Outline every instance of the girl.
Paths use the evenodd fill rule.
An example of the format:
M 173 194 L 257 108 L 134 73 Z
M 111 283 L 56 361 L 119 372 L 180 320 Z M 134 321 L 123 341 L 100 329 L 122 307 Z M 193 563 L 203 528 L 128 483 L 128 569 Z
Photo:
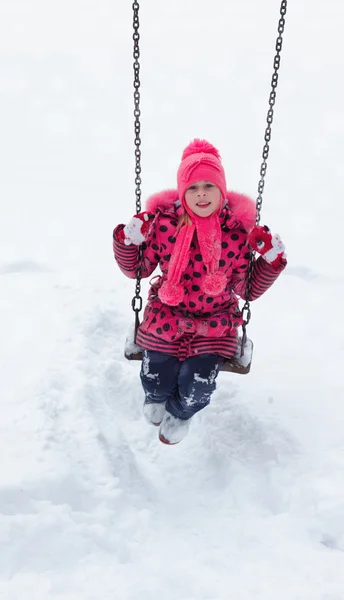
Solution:
M 238 297 L 245 298 L 247 276 L 251 249 L 261 255 L 254 263 L 250 300 L 255 300 L 269 288 L 286 266 L 284 247 L 278 235 L 272 236 L 268 228 L 255 226 L 255 204 L 245 196 L 227 191 L 225 174 L 218 151 L 208 141 L 196 139 L 184 150 L 177 175 L 177 189 L 161 192 L 148 199 L 145 212 L 134 216 L 127 226 L 118 225 L 113 232 L 113 245 L 115 258 L 122 272 L 130 278 L 135 278 L 139 265 L 142 277 L 149 277 L 159 264 L 162 273 L 151 280 L 151 286 L 143 320 L 138 330 L 137 343 L 143 350 L 141 381 L 145 393 L 144 414 L 147 420 L 159 427 L 159 439 L 165 444 L 177 444 L 187 435 L 192 416 L 209 404 L 221 362 L 236 353 L 238 341 L 237 329 L 243 321 L 238 305 Z M 140 263 L 138 245 L 142 250 Z

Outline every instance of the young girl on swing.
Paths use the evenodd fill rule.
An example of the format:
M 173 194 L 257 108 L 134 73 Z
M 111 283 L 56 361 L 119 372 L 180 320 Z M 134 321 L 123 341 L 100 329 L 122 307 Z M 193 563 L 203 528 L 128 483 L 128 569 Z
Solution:
M 187 435 L 192 416 L 208 405 L 216 386 L 216 380 L 222 360 L 231 358 L 236 354 L 238 342 L 237 330 L 243 321 L 238 305 L 238 296 L 245 299 L 247 277 L 251 250 L 256 251 L 261 255 L 254 262 L 249 301 L 257 299 L 270 287 L 287 265 L 282 241 L 265 226 L 255 226 L 255 204 L 245 196 L 227 191 L 225 174 L 218 151 L 208 141 L 195 139 L 184 151 L 177 175 L 177 190 L 169 190 L 156 194 L 148 199 L 145 212 L 134 216 L 126 226 L 118 224 L 113 233 L 113 245 L 115 258 L 122 272 L 131 279 L 136 277 L 138 266 L 141 266 L 141 277 L 149 277 L 159 264 L 162 274 L 153 278 L 142 322 L 138 330 L 136 342 L 143 350 L 141 380 L 145 395 L 144 414 L 148 421 L 159 427 L 159 439 L 165 444 L 177 444 Z M 140 245 L 142 250 L 140 264 L 138 249 Z

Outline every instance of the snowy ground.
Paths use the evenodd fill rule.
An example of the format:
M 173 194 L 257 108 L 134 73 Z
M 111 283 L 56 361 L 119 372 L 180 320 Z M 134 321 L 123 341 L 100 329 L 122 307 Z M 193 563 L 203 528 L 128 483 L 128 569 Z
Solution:
M 57 2 L 3 0 L 0 10 L 0 198 L 0 401 L 0 599 L 8 600 L 250 600 L 344 600 L 344 491 L 343 376 L 344 352 L 342 240 L 344 151 L 342 7 L 340 1 L 290 3 L 262 220 L 281 234 L 288 250 L 289 268 L 267 295 L 254 304 L 250 333 L 255 345 L 252 372 L 244 377 L 221 373 L 212 405 L 195 417 L 188 438 L 176 447 L 164 447 L 141 417 L 142 396 L 137 365 L 123 360 L 124 338 L 133 318 L 130 306 L 134 283 L 122 277 L 112 259 L 111 229 L 135 212 L 132 107 L 131 6 L 129 2 L 61 0 Z M 230 188 L 256 195 L 279 7 L 277 2 L 174 1 L 168 4 L 153 0 L 142 7 L 142 106 L 143 196 L 173 185 L 182 149 L 194 137 L 206 137 L 221 149 Z

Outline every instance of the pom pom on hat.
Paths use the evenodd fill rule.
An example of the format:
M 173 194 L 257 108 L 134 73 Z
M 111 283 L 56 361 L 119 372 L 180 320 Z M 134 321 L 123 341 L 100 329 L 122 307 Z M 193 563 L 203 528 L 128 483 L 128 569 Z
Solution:
M 196 138 L 184 149 L 182 156 L 182 161 L 189 156 L 193 154 L 204 153 L 209 154 L 213 154 L 217 159 L 222 160 L 218 150 L 210 143 L 206 140 L 203 140 Z

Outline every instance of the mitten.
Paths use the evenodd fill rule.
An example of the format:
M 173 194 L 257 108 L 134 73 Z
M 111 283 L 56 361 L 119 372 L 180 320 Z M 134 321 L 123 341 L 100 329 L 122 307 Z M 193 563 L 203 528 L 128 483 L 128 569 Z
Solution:
M 253 250 L 258 252 L 272 267 L 277 268 L 282 264 L 282 260 L 286 258 L 284 245 L 278 234 L 272 236 L 270 230 L 267 226 L 257 226 L 253 228 L 248 237 L 248 242 L 252 249 Z
M 150 221 L 155 216 L 146 212 L 142 212 L 134 216 L 125 227 L 118 232 L 117 235 L 118 240 L 122 242 L 126 245 L 134 244 L 135 245 L 141 245 L 147 238 L 150 226 Z

